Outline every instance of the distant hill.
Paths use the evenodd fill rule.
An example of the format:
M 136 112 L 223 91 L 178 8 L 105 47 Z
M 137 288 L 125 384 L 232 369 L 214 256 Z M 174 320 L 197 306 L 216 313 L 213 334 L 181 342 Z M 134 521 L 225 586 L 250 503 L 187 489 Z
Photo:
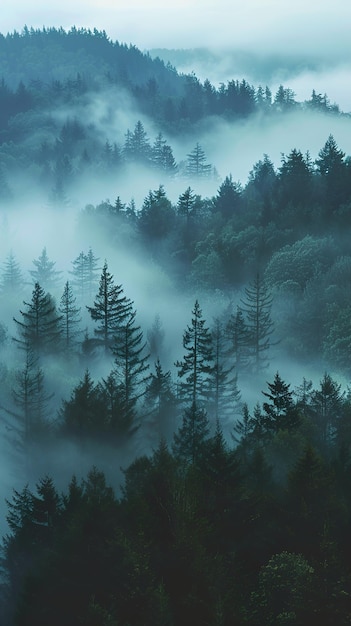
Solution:
M 27 86 L 38 82 L 49 83 L 77 78 L 78 73 L 87 83 L 119 82 L 132 87 L 146 85 L 151 81 L 156 81 L 164 95 L 179 95 L 182 90 L 183 77 L 178 76 L 174 68 L 166 67 L 165 63 L 157 58 L 152 59 L 149 54 L 142 53 L 137 47 L 110 40 L 104 31 L 80 29 L 74 27 L 67 31 L 62 28 L 29 29 L 25 27 L 21 33 L 15 32 L 5 35 L 0 35 L 0 76 L 12 90 L 21 82 Z

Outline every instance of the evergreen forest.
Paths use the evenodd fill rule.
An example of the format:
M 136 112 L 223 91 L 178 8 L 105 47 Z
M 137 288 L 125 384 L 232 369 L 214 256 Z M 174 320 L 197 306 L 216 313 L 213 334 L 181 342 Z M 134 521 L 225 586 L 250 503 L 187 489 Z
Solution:
M 350 114 L 311 87 L 311 98 L 300 103 L 288 86 L 251 85 L 242 77 L 217 87 L 131 46 L 112 41 L 103 30 L 27 28 L 0 37 L 0 416 L 1 484 L 0 623 L 5 626 L 186 626 L 343 625 L 351 624 L 351 249 L 351 157 L 332 131 L 336 124 L 350 125 Z M 219 172 L 204 138 L 221 123 L 247 129 L 252 125 L 268 125 L 278 119 L 284 122 L 317 119 L 330 126 L 315 155 L 294 144 L 277 165 L 267 152 L 253 163 L 246 182 L 237 179 L 234 171 Z M 140 200 L 145 180 L 148 191 Z

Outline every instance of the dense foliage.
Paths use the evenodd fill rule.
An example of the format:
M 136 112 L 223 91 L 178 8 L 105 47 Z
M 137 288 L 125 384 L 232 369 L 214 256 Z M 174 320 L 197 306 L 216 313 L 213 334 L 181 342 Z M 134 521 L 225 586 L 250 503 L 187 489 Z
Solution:
M 280 86 L 277 93 L 236 80 L 217 88 L 192 76 L 179 75 L 175 69 L 96 30 L 28 29 L 0 38 L 0 210 L 16 211 L 16 178 L 25 174 L 40 182 L 55 215 L 69 215 L 70 193 L 89 177 L 121 179 L 129 167 L 184 185 L 176 201 L 171 201 L 164 183 L 147 194 L 140 206 L 120 196 L 81 208 L 76 227 L 84 241 L 90 232 L 110 250 L 129 248 L 146 265 L 161 269 L 178 298 L 190 303 L 182 338 L 169 339 L 156 309 L 153 326 L 144 329 L 139 311 L 109 260 L 97 257 L 92 247 L 77 251 L 68 271 L 59 270 L 45 246 L 31 268 L 20 265 L 20 251 L 11 250 L 0 268 L 0 416 L 7 457 L 24 487 L 16 489 L 8 503 L 8 533 L 2 542 L 0 611 L 4 625 L 149 625 L 211 624 L 215 625 L 350 624 L 351 607 L 350 532 L 351 507 L 351 391 L 338 377 L 350 378 L 351 306 L 349 237 L 351 202 L 351 161 L 330 134 L 314 160 L 295 146 L 276 169 L 267 154 L 254 165 L 245 186 L 228 174 L 222 181 L 197 138 L 202 121 L 214 116 L 227 120 L 282 115 L 292 111 L 341 116 L 339 109 L 313 90 L 310 101 L 298 104 L 291 89 Z M 172 140 L 188 135 L 195 145 L 178 164 L 174 158 Z M 134 129 L 121 128 L 114 103 L 137 110 Z M 295 387 L 281 374 L 282 364 L 301 363 L 301 383 Z M 217 181 L 217 193 L 209 198 L 196 194 L 191 185 L 208 180 Z M 104 135 L 103 116 L 114 122 L 122 141 Z M 147 114 L 158 130 L 153 143 L 149 138 L 142 117 Z M 106 103 L 100 120 L 90 114 L 101 98 Z M 318 363 L 319 383 L 302 376 Z

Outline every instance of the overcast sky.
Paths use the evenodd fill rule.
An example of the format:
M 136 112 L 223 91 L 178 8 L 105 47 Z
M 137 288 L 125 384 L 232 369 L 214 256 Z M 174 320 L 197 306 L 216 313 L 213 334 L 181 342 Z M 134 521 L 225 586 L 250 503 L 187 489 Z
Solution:
M 21 30 L 24 24 L 36 27 L 53 25 L 68 28 L 73 25 L 105 29 L 110 37 L 122 42 L 133 43 L 142 49 L 154 47 L 190 47 L 199 46 L 258 47 L 263 50 L 288 51 L 304 50 L 314 53 L 348 56 L 350 49 L 351 3 L 347 0 L 321 0 L 311 2 L 300 0 L 176 0 L 171 7 L 162 0 L 53 0 L 49 2 L 41 0 L 12 0 L 1 15 L 1 32 Z

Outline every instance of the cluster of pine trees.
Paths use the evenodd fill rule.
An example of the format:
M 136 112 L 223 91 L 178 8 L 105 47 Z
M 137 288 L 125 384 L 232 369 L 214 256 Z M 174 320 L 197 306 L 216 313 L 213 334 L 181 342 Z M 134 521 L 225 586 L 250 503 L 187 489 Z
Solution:
M 235 79 L 218 88 L 183 74 L 131 46 L 112 41 L 99 30 L 27 29 L 0 38 L 0 194 L 3 205 L 9 206 L 11 174 L 27 171 L 45 183 L 56 207 L 68 203 L 70 188 L 82 173 L 116 174 L 132 163 L 187 182 L 188 188 L 172 203 L 162 185 L 148 194 L 140 208 L 117 197 L 83 209 L 77 223 L 81 233 L 102 233 L 107 246 L 135 244 L 146 259 L 156 263 L 195 301 L 178 347 L 170 350 L 160 316 L 145 333 L 134 303 L 103 261 L 89 248 L 76 256 L 66 277 L 44 249 L 26 274 L 10 251 L 0 273 L 0 418 L 4 445 L 24 487 L 16 489 L 7 502 L 8 531 L 1 546 L 0 615 L 5 626 L 60 625 L 85 626 L 212 624 L 216 625 L 349 624 L 351 611 L 350 529 L 351 509 L 351 397 L 328 367 L 350 374 L 351 308 L 351 259 L 348 236 L 351 201 L 351 162 L 330 134 L 315 160 L 294 147 L 276 170 L 268 155 L 254 165 L 246 186 L 226 175 L 214 197 L 202 198 L 189 186 L 195 181 L 218 177 L 199 141 L 182 162 L 176 164 L 168 136 L 197 130 L 208 115 L 237 121 L 254 113 L 274 116 L 299 109 L 341 116 L 339 109 L 313 90 L 311 100 L 298 104 L 292 91 L 281 85 L 274 96 L 268 87 L 256 87 Z M 58 107 L 80 107 L 101 94 L 115 103 L 128 97 L 161 128 L 152 144 L 140 119 L 120 144 L 83 118 L 55 116 Z M 318 385 L 305 377 L 295 389 L 282 377 L 275 360 L 278 351 L 310 364 L 316 359 L 325 370 Z M 216 318 L 207 323 L 198 300 L 209 296 L 217 302 Z M 73 453 L 75 475 L 62 490 L 62 450 L 66 466 Z M 87 458 L 90 466 L 100 458 L 108 473 L 94 467 L 85 475 L 79 460 Z M 124 484 L 118 483 L 123 462 Z
M 191 321 L 183 336 L 184 359 L 174 363 L 179 381 L 175 385 L 173 372 L 164 370 L 164 332 L 158 315 L 145 340 L 143 331 L 138 323 L 134 303 L 125 295 L 123 286 L 116 283 L 106 261 L 98 271 L 98 260 L 90 247 L 88 253 L 81 252 L 72 263 L 71 281 L 66 280 L 58 305 L 52 293 L 58 293 L 63 278 L 44 248 L 39 258 L 33 261 L 34 269 L 29 272 L 34 285 L 30 299 L 23 301 L 23 306 L 13 319 L 15 332 L 13 338 L 7 337 L 6 328 L 2 323 L 2 350 L 12 352 L 10 341 L 17 348 L 15 380 L 6 364 L 2 373 L 4 393 L 8 386 L 8 409 L 2 398 L 2 410 L 17 420 L 16 430 L 24 447 L 57 430 L 50 407 L 51 394 L 45 389 L 43 364 L 50 369 L 50 362 L 76 377 L 79 370 L 79 383 L 73 388 L 70 399 L 64 401 L 59 411 L 59 432 L 80 441 L 87 439 L 122 442 L 135 433 L 145 418 L 153 438 L 170 435 L 182 406 L 202 403 L 214 420 L 226 416 L 233 418 L 240 405 L 237 378 L 261 372 L 267 365 L 273 322 L 271 316 L 272 299 L 259 274 L 246 290 L 241 305 L 224 312 L 214 322 L 212 328 L 207 327 L 198 300 L 194 305 Z M 23 275 L 14 255 L 10 252 L 2 277 L 2 298 L 12 305 L 17 300 L 25 285 Z M 113 366 L 108 375 L 95 384 L 89 369 L 113 360 Z M 83 326 L 83 315 L 88 326 Z
M 226 311 L 208 326 L 197 299 L 183 335 L 183 357 L 174 363 L 175 377 L 163 368 L 163 329 L 159 317 L 144 339 L 133 304 L 104 263 L 102 269 L 92 250 L 80 253 L 72 263 L 72 285 L 66 280 L 60 306 L 38 280 L 54 291 L 63 280 L 44 248 L 29 274 L 34 284 L 31 296 L 14 319 L 16 352 L 23 364 L 1 383 L 13 402 L 1 407 L 2 422 L 6 421 L 8 442 L 18 453 L 27 478 L 35 474 L 44 458 L 47 473 L 56 446 L 73 442 L 94 457 L 94 448 L 101 445 L 110 460 L 110 474 L 119 476 L 120 452 L 139 437 L 151 452 L 136 458 L 126 470 L 122 493 L 117 496 L 102 472 L 94 467 L 84 479 L 73 478 L 62 494 L 48 475 L 31 488 L 16 489 L 8 503 L 8 533 L 2 543 L 1 609 L 6 624 L 95 624 L 214 623 L 224 624 L 333 623 L 347 624 L 350 612 L 351 576 L 347 546 L 351 506 L 350 497 L 351 395 L 327 372 L 316 387 L 305 377 L 295 390 L 277 373 L 261 394 L 256 373 L 266 371 L 273 329 L 271 292 L 258 274 L 244 290 L 238 308 Z M 56 412 L 52 410 L 52 394 L 45 382 L 54 356 L 57 378 L 77 369 L 85 372 Z M 88 366 L 110 359 L 113 365 L 108 374 L 95 383 Z M 238 384 L 244 380 L 256 389 L 256 405 L 242 399 Z M 90 334 L 82 333 L 79 301 L 91 299 L 85 310 L 91 322 Z M 11 254 L 2 281 L 11 286 L 9 266 L 19 276 L 15 258 Z
M 30 177 L 45 189 L 52 202 L 63 203 L 75 183 L 80 182 L 83 174 L 122 175 L 125 164 L 136 163 L 158 168 L 164 174 L 174 175 L 178 168 L 168 138 L 186 134 L 194 137 L 194 131 L 200 132 L 201 123 L 210 118 L 224 118 L 230 121 L 246 118 L 254 114 L 274 116 L 295 111 L 342 115 L 336 105 L 331 105 L 326 95 L 313 91 L 310 99 L 303 103 L 297 102 L 291 89 L 280 85 L 275 95 L 268 87 L 254 87 L 245 80 L 232 80 L 216 89 L 207 79 L 202 85 L 195 75 L 179 75 L 174 68 L 141 52 L 137 48 L 109 40 L 105 32 L 72 28 L 69 32 L 53 28 L 38 30 L 25 28 L 21 34 L 15 33 L 0 36 L 0 137 L 1 149 L 0 172 L 0 202 L 7 202 L 14 190 L 11 186 L 11 178 L 20 173 L 30 172 Z M 122 129 L 116 119 L 116 111 L 127 108 L 136 110 L 153 121 L 160 130 L 152 147 L 149 142 L 141 122 L 137 122 L 134 132 Z M 102 130 L 99 120 L 93 114 L 69 116 L 62 122 L 62 109 L 86 111 L 88 102 L 100 102 L 101 98 L 106 99 L 106 118 L 112 123 Z M 179 173 L 183 174 L 183 163 L 179 163 Z M 200 168 L 201 175 L 209 171 L 205 168 Z
M 252 414 L 244 404 L 241 420 L 234 425 L 233 434 L 237 444 L 226 442 L 218 419 L 216 428 L 212 427 L 199 399 L 185 409 L 182 422 L 168 446 L 163 439 L 150 455 L 137 458 L 125 471 L 122 493 L 117 497 L 102 472 L 94 467 L 81 482 L 74 477 L 62 494 L 48 475 L 39 481 L 34 489 L 15 490 L 8 504 L 9 532 L 2 544 L 2 570 L 5 577 L 1 588 L 2 614 L 6 624 L 120 624 L 244 624 L 255 625 L 266 624 L 348 624 L 351 610 L 351 579 L 349 545 L 351 503 L 350 498 L 351 461 L 350 397 L 343 394 L 338 384 L 326 373 L 317 390 L 305 379 L 293 392 L 277 373 Z M 195 379 L 188 381 L 194 394 Z
M 350 375 L 348 352 L 351 330 L 349 321 L 351 261 L 347 234 L 350 220 L 351 180 L 350 158 L 339 148 L 333 136 L 329 136 L 314 161 L 295 148 L 282 158 L 281 166 L 276 170 L 267 154 L 253 166 L 247 184 L 243 186 L 229 175 L 221 182 L 214 197 L 202 197 L 189 186 L 173 204 L 162 185 L 147 195 L 140 209 L 132 202 L 124 204 L 119 195 L 114 203 L 107 200 L 96 206 L 89 205 L 81 215 L 81 228 L 97 228 L 115 245 L 127 237 L 132 242 L 142 244 L 146 255 L 159 263 L 181 289 L 214 291 L 226 294 L 243 287 L 259 272 L 268 284 L 274 298 L 277 314 L 277 329 L 283 345 L 293 356 L 307 360 L 320 359 L 328 370 L 330 365 Z

